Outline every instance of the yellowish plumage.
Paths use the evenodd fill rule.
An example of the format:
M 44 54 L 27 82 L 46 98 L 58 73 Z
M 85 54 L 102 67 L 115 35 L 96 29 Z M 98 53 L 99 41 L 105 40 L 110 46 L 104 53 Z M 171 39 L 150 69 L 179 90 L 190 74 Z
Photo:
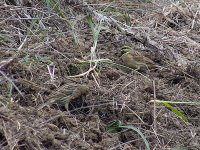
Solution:
M 152 69 L 156 67 L 154 62 L 150 59 L 146 57 L 139 52 L 135 50 L 126 50 L 124 51 L 128 51 L 122 55 L 121 58 L 123 62 L 124 65 L 130 68 L 138 70 L 145 70 Z

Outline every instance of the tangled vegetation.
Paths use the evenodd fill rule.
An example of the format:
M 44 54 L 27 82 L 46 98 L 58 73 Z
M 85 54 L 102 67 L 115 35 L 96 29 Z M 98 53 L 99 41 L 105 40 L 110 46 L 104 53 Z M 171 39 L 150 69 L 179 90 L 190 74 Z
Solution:
M 92 0 L 32 0 L 5 0 L 0 3 L 0 137 L 0 149 L 5 150 L 128 150 L 200 150 L 200 36 L 200 2 L 196 0 L 112 0 L 102 0 L 98 1 Z

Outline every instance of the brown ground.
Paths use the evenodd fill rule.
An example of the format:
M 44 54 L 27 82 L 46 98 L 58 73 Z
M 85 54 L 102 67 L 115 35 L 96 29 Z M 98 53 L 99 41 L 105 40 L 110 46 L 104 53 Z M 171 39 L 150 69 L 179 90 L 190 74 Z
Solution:
M 17 4 L 14 0 L 8 0 L 0 3 L 0 133 L 0 149 L 5 150 L 125 150 L 144 150 L 145 146 L 143 141 L 137 133 L 130 130 L 122 130 L 116 133 L 109 133 L 106 129 L 107 124 L 114 120 L 122 121 L 124 125 L 131 125 L 138 128 L 146 137 L 152 150 L 178 149 L 183 150 L 200 150 L 200 105 L 173 105 L 183 111 L 189 122 L 185 122 L 171 111 L 162 105 L 155 105 L 147 103 L 154 99 L 183 102 L 200 102 L 200 16 L 199 9 L 200 1 L 176 1 L 172 3 L 166 0 L 148 3 L 139 1 L 117 0 L 113 2 L 108 0 L 96 1 L 89 1 L 87 5 L 83 5 L 77 1 L 60 1 L 60 7 L 64 13 L 64 17 L 57 11 L 52 10 L 45 2 L 35 0 L 31 2 L 25 0 Z M 152 60 L 161 67 L 151 70 L 138 72 L 125 69 L 115 64 L 122 64 L 120 58 L 123 45 L 138 49 L 144 55 Z M 90 61 L 91 49 L 93 42 L 91 31 L 85 16 L 90 14 L 95 22 L 102 17 L 97 18 L 97 13 L 107 16 L 110 22 L 104 22 L 98 41 L 96 52 L 97 59 L 110 59 L 114 63 L 98 63 L 95 69 L 80 77 L 71 77 L 85 72 L 90 69 L 89 64 L 80 64 L 80 61 Z M 81 85 L 85 85 L 88 91 L 75 93 Z M 111 21 L 110 17 L 118 21 Z

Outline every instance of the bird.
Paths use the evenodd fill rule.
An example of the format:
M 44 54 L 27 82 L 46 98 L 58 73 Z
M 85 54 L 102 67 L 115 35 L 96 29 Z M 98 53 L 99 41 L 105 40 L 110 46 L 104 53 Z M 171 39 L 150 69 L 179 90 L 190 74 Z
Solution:
M 90 91 L 88 86 L 86 85 L 71 85 L 73 86 L 68 85 L 67 86 L 63 86 L 58 89 L 58 90 L 51 93 L 48 99 L 45 103 L 40 106 L 39 106 L 38 110 L 40 110 L 46 106 L 49 106 L 56 103 L 56 104 L 60 106 L 64 106 L 67 111 L 69 106 L 69 105 L 72 101 L 76 103 L 76 101 L 84 101 L 84 100 L 86 96 L 89 92 Z
M 156 65 L 150 58 L 146 57 L 140 52 L 136 50 L 134 50 L 127 46 L 123 46 L 125 47 L 122 47 L 122 53 L 123 53 L 121 57 L 121 59 L 123 63 L 124 66 L 125 64 L 125 66 L 133 69 L 137 71 L 143 71 L 156 68 Z

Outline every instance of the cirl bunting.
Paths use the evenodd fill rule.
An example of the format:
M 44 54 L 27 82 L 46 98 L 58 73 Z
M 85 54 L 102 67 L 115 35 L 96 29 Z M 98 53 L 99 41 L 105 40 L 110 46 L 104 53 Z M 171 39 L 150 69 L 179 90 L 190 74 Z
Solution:
M 124 47 L 123 50 L 124 54 L 121 56 L 121 60 L 122 60 L 124 65 L 135 70 L 143 70 L 141 71 L 146 70 L 156 68 L 156 64 L 150 59 L 146 57 L 139 52 L 140 51 L 133 50 L 128 47 Z

